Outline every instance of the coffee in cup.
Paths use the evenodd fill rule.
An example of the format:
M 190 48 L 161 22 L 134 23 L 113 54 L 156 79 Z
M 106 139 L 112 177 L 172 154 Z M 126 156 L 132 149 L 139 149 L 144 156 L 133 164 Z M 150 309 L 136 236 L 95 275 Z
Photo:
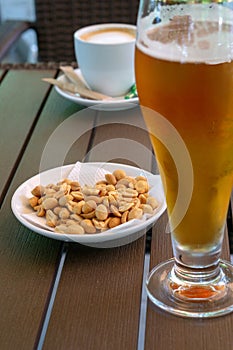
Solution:
M 74 39 L 75 53 L 78 65 L 85 80 L 91 89 L 95 90 L 110 96 L 120 96 L 126 94 L 135 82 L 134 67 L 134 54 L 135 46 L 136 28 L 134 25 L 124 24 L 98 24 L 82 28 L 78 30 L 74 33 Z

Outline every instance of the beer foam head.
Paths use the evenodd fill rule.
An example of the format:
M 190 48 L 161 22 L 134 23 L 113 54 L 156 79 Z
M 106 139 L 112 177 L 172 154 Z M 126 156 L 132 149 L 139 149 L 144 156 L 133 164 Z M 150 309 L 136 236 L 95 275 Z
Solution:
M 205 20 L 200 15 L 200 6 L 198 15 L 198 11 L 192 12 L 190 5 L 186 11 L 187 14 L 180 15 L 176 15 L 176 13 L 167 20 L 161 22 L 142 32 L 137 43 L 138 47 L 147 54 L 154 57 L 167 60 L 182 62 L 201 62 L 209 64 L 216 64 L 231 61 L 233 57 L 233 27 L 232 22 L 224 21 L 222 16 L 209 16 Z

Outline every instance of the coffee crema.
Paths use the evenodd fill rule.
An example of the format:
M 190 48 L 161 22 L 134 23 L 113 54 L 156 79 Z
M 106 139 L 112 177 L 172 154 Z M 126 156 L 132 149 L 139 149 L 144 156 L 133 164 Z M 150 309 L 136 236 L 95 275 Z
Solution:
M 104 28 L 96 30 L 89 31 L 80 35 L 80 39 L 87 42 L 103 44 L 119 43 L 123 43 L 135 40 L 136 34 L 134 30 L 132 29 L 121 27 L 123 28 L 115 27 Z

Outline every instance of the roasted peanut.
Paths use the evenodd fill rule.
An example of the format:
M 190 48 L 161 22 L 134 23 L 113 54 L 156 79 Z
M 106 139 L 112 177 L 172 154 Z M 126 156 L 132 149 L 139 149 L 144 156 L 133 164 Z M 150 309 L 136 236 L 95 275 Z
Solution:
M 108 216 L 108 211 L 105 205 L 101 204 L 100 205 L 99 204 L 95 210 L 96 218 L 99 220 L 106 220 Z
M 55 227 L 56 226 L 58 217 L 57 217 L 51 209 L 50 209 L 46 211 L 46 224 L 51 227 Z
M 81 189 L 81 187 L 79 183 L 80 182 L 74 181 L 73 180 L 70 184 L 72 192 L 73 191 L 77 191 Z
M 70 217 L 70 213 L 68 209 L 66 208 L 62 208 L 59 212 L 58 216 L 60 217 L 58 218 L 65 220 L 63 219 L 68 219 Z
M 105 178 L 109 185 L 110 184 L 115 185 L 117 182 L 116 177 L 112 174 L 107 174 L 106 173 Z
M 157 208 L 159 204 L 158 202 L 154 197 L 150 196 L 147 198 L 146 204 L 148 204 L 154 209 L 156 209 Z
M 96 233 L 96 229 L 91 220 L 87 219 L 85 219 L 80 222 L 82 223 L 80 223 L 83 228 L 85 232 L 91 234 Z
M 34 197 L 29 198 L 29 203 L 33 209 L 35 207 L 38 205 L 38 197 L 34 196 Z
M 148 192 L 149 189 L 148 182 L 144 180 L 140 180 L 136 182 L 135 187 L 135 188 L 138 192 L 138 193 L 142 194 L 143 193 Z
M 60 206 L 64 206 L 71 200 L 73 200 L 73 196 L 68 194 L 65 195 L 59 198 L 59 204 Z
M 117 217 L 121 217 L 122 215 L 119 211 L 117 207 L 115 205 L 111 205 L 110 208 L 111 211 L 113 215 Z
M 118 169 L 114 171 L 113 174 L 117 180 L 117 181 L 125 177 L 126 175 L 125 171 L 120 169 Z
M 73 196 L 75 200 L 79 201 L 84 199 L 84 196 L 82 192 L 80 191 L 72 191 L 72 196 Z
M 118 217 L 114 217 L 110 218 L 110 219 L 108 223 L 108 227 L 111 228 L 115 227 L 121 224 L 121 219 Z
M 122 224 L 127 222 L 128 221 L 128 217 L 129 211 L 125 211 L 122 215 L 121 218 L 121 222 Z
M 144 212 L 142 213 L 153 214 L 153 207 L 152 209 L 151 205 L 147 204 L 142 204 L 141 207 L 143 211 Z
M 132 203 L 125 203 L 119 207 L 119 212 L 123 212 L 122 213 L 131 209 L 134 205 L 134 203 L 130 202 Z
M 74 234 L 83 234 L 85 233 L 84 229 L 81 225 L 77 224 L 73 224 L 68 226 L 63 224 L 55 227 L 55 232 L 59 233 Z
M 97 206 L 95 201 L 94 200 L 90 200 L 86 202 L 85 202 L 83 206 L 82 207 L 82 213 L 86 214 L 91 212 L 96 209 Z
M 141 219 L 143 215 L 143 210 L 140 208 L 134 208 L 130 210 L 128 216 L 128 220 L 137 219 Z
M 44 209 L 46 210 L 53 209 L 58 206 L 58 202 L 56 198 L 45 198 L 47 199 L 43 200 L 42 204 Z
M 39 185 L 35 187 L 31 192 L 33 196 L 40 197 L 44 194 L 44 187 Z
M 38 217 L 44 217 L 46 213 L 45 209 L 41 206 L 43 205 L 39 205 L 39 206 L 34 207 L 34 211 L 35 210 L 38 212 L 36 213 Z

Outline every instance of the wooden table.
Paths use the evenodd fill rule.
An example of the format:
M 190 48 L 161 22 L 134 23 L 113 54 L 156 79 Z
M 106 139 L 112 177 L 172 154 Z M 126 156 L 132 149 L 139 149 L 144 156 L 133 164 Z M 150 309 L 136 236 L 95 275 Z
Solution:
M 65 157 L 65 164 L 73 163 L 77 161 L 110 161 L 130 163 L 151 171 L 156 171 L 156 167 L 147 133 L 140 112 L 138 108 L 115 112 L 99 112 L 95 110 L 88 110 L 59 96 L 53 88 L 40 80 L 44 77 L 57 77 L 59 73 L 58 65 L 26 65 L 22 67 L 1 66 L 0 71 L 1 82 L 0 93 L 0 143 L 1 147 L 0 158 L 0 296 L 0 348 L 4 350 L 10 349 L 61 349 L 94 350 L 173 349 L 233 350 L 233 314 L 214 319 L 204 320 L 186 319 L 170 315 L 159 310 L 146 300 L 144 278 L 149 268 L 172 256 L 170 237 L 165 232 L 167 217 L 166 212 L 152 228 L 151 248 L 146 250 L 146 235 L 131 244 L 111 249 L 100 249 L 90 248 L 74 243 L 65 243 L 47 238 L 33 232 L 23 226 L 15 219 L 10 207 L 11 197 L 18 186 L 39 171 L 41 157 L 45 146 L 53 133 L 75 113 L 78 113 L 71 131 L 77 130 L 78 137 Z M 68 135 L 63 135 L 49 164 L 51 168 L 59 164 L 59 148 Z M 229 244 L 226 233 L 223 250 L 224 259 L 229 259 Z

